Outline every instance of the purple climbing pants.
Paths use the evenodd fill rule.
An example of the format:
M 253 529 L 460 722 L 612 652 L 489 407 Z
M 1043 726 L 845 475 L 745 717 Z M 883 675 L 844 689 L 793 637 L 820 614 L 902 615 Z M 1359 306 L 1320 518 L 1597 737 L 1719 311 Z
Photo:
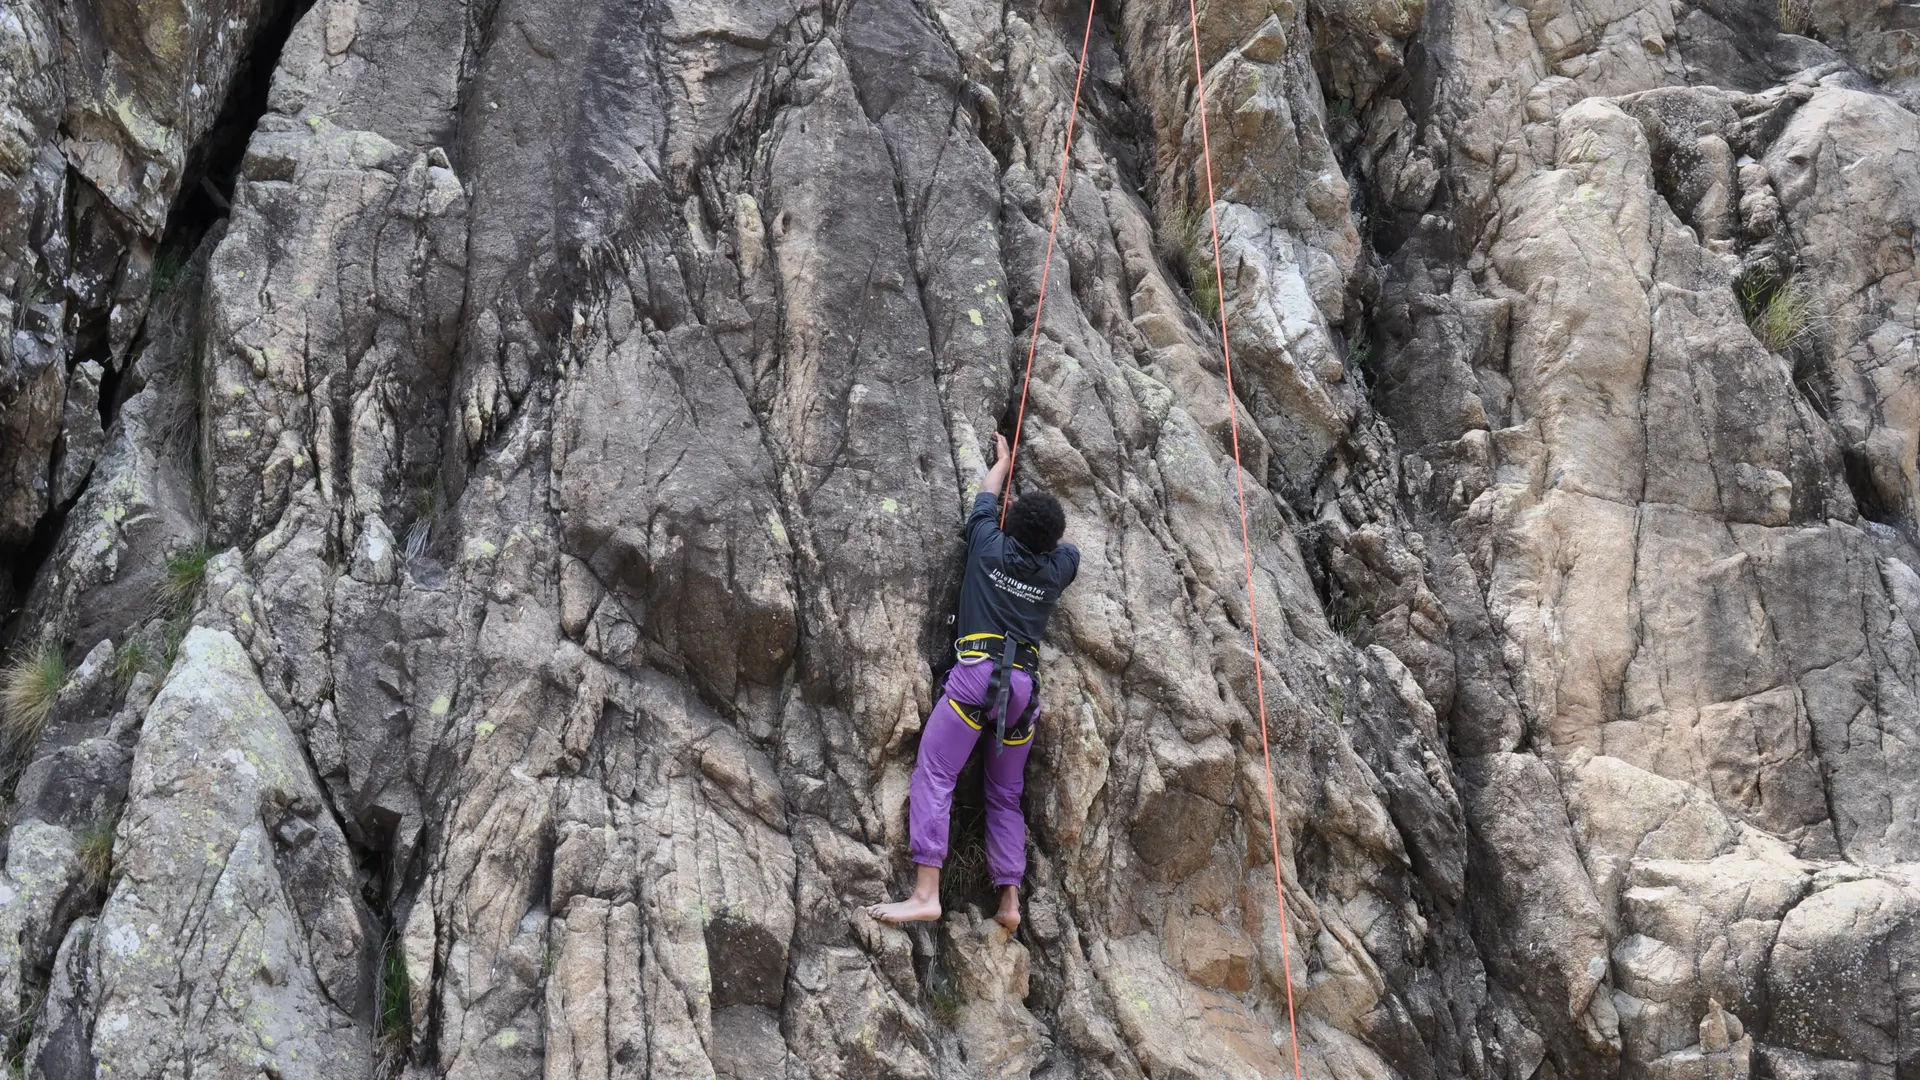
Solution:
M 951 805 L 955 783 L 981 734 L 952 705 L 956 701 L 981 725 L 990 744 L 995 735 L 984 702 L 994 663 L 990 660 L 954 666 L 924 728 L 910 788 L 910 854 L 914 864 L 941 867 L 947 854 Z M 1026 867 L 1026 829 L 1021 807 L 1025 765 L 1032 739 L 1021 744 L 1004 746 L 999 754 L 990 745 L 985 753 L 985 793 L 988 865 L 994 888 L 1021 883 Z M 1011 669 L 1008 726 L 1024 711 L 1033 686 L 1026 671 Z

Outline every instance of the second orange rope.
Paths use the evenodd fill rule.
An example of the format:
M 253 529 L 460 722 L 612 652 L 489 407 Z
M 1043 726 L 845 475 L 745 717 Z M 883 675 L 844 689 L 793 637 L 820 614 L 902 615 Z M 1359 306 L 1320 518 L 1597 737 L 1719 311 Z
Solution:
M 1207 126 L 1205 88 L 1195 0 L 1189 0 L 1190 28 L 1194 54 L 1198 114 L 1200 122 L 1218 300 L 1219 326 L 1225 371 L 1227 400 L 1232 436 L 1254 670 L 1265 771 L 1265 787 L 1287 1006 L 1293 1069 L 1296 1080 L 1301 1078 L 1295 1003 L 1292 988 L 1285 894 L 1280 859 L 1271 749 L 1265 700 L 1246 494 L 1238 430 L 1238 408 L 1233 386 L 1233 370 L 1228 332 L 1217 206 Z

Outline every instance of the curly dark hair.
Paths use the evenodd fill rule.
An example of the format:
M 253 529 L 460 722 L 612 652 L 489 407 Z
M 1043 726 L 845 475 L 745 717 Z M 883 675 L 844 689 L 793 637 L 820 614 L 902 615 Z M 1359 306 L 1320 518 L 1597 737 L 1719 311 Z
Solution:
M 1008 510 L 1004 532 L 1036 555 L 1051 552 L 1060 542 L 1065 530 L 1065 514 L 1059 501 L 1052 495 L 1045 493 L 1033 493 L 1018 498 Z

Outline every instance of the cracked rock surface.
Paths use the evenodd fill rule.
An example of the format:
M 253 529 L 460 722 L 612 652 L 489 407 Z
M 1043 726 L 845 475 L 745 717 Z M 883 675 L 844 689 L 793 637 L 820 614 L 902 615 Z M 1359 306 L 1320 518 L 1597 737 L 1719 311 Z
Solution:
M 1420 1080 L 1910 1080 L 1920 1074 L 1920 119 L 1906 6 L 1665 0 L 1211 0 L 1198 11 L 1216 202 L 1209 208 L 1187 6 L 1174 0 L 1097 3 L 1057 238 L 1048 240 L 1085 9 L 1026 0 L 252 0 L 205 4 L 20 0 L 0 14 L 0 637 L 9 658 L 0 885 L 0 1012 L 7 1059 L 30 1077 L 1157 1080 L 1307 1076 Z M 1027 782 L 1031 868 L 1016 936 L 990 922 L 977 780 L 962 779 L 941 923 L 901 931 L 861 911 L 906 885 L 906 794 L 921 722 L 949 658 L 963 519 L 994 431 L 1010 431 L 1050 250 L 1017 483 L 1059 494 L 1084 560 L 1045 643 L 1045 708 Z M 1248 490 L 1253 592 L 1244 582 L 1235 481 Z

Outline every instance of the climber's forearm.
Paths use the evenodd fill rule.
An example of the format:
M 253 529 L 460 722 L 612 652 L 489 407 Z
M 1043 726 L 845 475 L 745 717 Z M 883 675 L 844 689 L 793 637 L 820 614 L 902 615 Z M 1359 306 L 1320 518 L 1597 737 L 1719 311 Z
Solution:
M 990 468 L 981 485 L 981 491 L 999 496 L 1004 490 L 1010 467 L 1010 459 L 1003 459 Z
M 981 485 L 981 491 L 998 496 L 1004 491 L 1012 465 L 1012 453 L 1004 437 L 996 433 L 994 439 L 996 461 L 989 470 Z

